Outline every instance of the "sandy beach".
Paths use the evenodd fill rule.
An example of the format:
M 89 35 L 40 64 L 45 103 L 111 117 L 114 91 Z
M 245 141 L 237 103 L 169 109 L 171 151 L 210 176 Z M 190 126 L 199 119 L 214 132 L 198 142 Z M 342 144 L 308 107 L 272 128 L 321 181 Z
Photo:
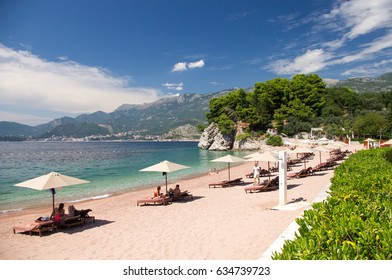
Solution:
M 14 234 L 12 228 L 15 224 L 31 222 L 41 216 L 48 216 L 51 211 L 50 207 L 26 210 L 16 213 L 9 213 L 0 217 L 0 233 L 2 237 L 0 245 L 0 259 L 5 260 L 252 260 L 259 259 L 263 253 L 275 240 L 301 213 L 307 205 L 311 204 L 314 198 L 329 185 L 334 170 L 321 171 L 314 175 L 305 178 L 288 180 L 288 202 L 293 206 L 286 210 L 277 210 L 271 209 L 279 204 L 278 191 L 245 194 L 244 187 L 253 184 L 253 179 L 246 178 L 245 174 L 252 170 L 253 162 L 246 162 L 231 168 L 231 178 L 242 177 L 246 184 L 223 188 L 209 188 L 207 184 L 227 179 L 227 170 L 190 179 L 186 179 L 176 182 L 170 182 L 169 187 L 173 187 L 176 183 L 180 184 L 181 190 L 189 190 L 195 199 L 176 202 L 166 206 L 136 206 L 137 199 L 151 196 L 156 186 L 149 189 L 135 191 L 103 199 L 87 201 L 74 204 L 77 209 L 93 209 L 92 214 L 96 219 L 95 224 L 90 221 L 82 227 L 78 226 L 53 232 L 45 232 L 41 238 L 36 234 Z M 312 160 L 307 162 L 307 166 L 316 166 L 320 161 L 318 153 Z M 298 164 L 291 172 L 299 171 L 304 165 Z M 354 151 L 363 147 L 352 146 L 347 149 Z M 323 162 L 330 156 L 326 153 L 322 153 Z M 260 162 L 261 167 L 267 168 L 267 163 Z

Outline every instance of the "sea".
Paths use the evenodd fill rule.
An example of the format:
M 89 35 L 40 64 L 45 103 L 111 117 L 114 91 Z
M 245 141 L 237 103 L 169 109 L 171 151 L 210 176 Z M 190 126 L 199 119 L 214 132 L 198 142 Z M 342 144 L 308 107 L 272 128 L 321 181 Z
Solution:
M 14 185 L 54 171 L 66 175 L 90 181 L 90 183 L 86 184 L 58 188 L 55 195 L 56 203 L 63 202 L 68 203 L 103 198 L 139 189 L 161 185 L 165 185 L 165 177 L 159 172 L 140 172 L 140 170 L 165 160 L 184 165 L 191 167 L 190 168 L 168 173 L 168 183 L 173 184 L 178 180 L 206 174 L 213 168 L 219 170 L 227 168 L 227 163 L 211 162 L 211 160 L 229 154 L 228 152 L 203 150 L 198 148 L 198 143 L 193 141 L 143 142 L 43 142 L 28 141 L 24 142 L 0 142 L 0 214 L 18 211 L 31 208 L 52 205 L 52 193 L 48 190 L 41 191 L 20 187 Z M 245 156 L 245 152 L 230 152 L 231 154 L 239 157 Z

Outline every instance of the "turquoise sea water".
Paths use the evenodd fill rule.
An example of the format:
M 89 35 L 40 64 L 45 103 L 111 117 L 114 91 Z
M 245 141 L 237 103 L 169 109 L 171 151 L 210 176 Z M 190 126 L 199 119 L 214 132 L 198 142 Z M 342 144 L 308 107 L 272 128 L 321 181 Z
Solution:
M 39 191 L 13 186 L 16 184 L 48 173 L 52 171 L 87 180 L 92 183 L 61 188 L 56 190 L 56 202 L 68 202 L 91 199 L 108 196 L 138 188 L 142 188 L 165 184 L 164 176 L 158 172 L 139 172 L 139 170 L 164 160 L 186 165 L 192 168 L 169 173 L 168 178 L 169 183 L 173 183 L 180 178 L 206 174 L 210 168 L 222 169 L 227 167 L 227 163 L 210 162 L 211 160 L 228 154 L 228 152 L 216 152 L 201 150 L 197 147 L 197 142 L 0 142 L 0 213 L 15 211 L 38 206 L 51 205 L 51 194 L 49 190 Z M 241 156 L 246 154 L 239 152 L 230 152 L 234 155 Z

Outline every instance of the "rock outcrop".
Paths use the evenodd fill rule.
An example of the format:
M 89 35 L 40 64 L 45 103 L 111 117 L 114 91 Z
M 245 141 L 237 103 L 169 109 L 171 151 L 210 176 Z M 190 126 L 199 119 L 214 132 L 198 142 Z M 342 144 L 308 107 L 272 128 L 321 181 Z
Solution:
M 188 124 L 175 128 L 167 133 L 163 135 L 163 139 L 186 140 L 194 140 L 200 138 L 200 133 L 196 127 L 192 125 Z
M 264 141 L 257 140 L 249 138 L 238 140 L 234 140 L 236 135 L 228 136 L 222 135 L 216 123 L 211 123 L 204 131 L 201 136 L 199 142 L 198 147 L 202 149 L 219 151 L 234 150 L 257 150 L 261 149 L 265 145 Z M 237 135 L 242 133 L 238 128 L 237 131 Z
M 216 123 L 211 123 L 204 131 L 201 136 L 199 142 L 198 147 L 202 149 L 213 150 L 220 151 L 231 150 L 233 145 L 233 141 L 234 137 L 230 136 L 222 135 Z
M 233 146 L 233 150 L 257 150 L 262 149 L 265 145 L 264 141 L 257 140 L 248 138 L 240 140 L 235 140 Z

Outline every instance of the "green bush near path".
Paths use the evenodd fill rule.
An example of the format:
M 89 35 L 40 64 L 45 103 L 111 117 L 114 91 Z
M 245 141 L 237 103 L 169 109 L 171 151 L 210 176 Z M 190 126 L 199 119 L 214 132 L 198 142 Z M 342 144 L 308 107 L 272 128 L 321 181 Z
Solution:
M 276 260 L 392 260 L 392 147 L 380 149 L 364 150 L 352 155 L 348 159 L 335 169 L 334 175 L 331 180 L 330 197 L 325 201 L 314 204 L 312 210 L 306 210 L 301 218 L 296 219 L 299 229 L 294 240 L 286 240 L 281 252 L 274 252 L 272 258 Z

